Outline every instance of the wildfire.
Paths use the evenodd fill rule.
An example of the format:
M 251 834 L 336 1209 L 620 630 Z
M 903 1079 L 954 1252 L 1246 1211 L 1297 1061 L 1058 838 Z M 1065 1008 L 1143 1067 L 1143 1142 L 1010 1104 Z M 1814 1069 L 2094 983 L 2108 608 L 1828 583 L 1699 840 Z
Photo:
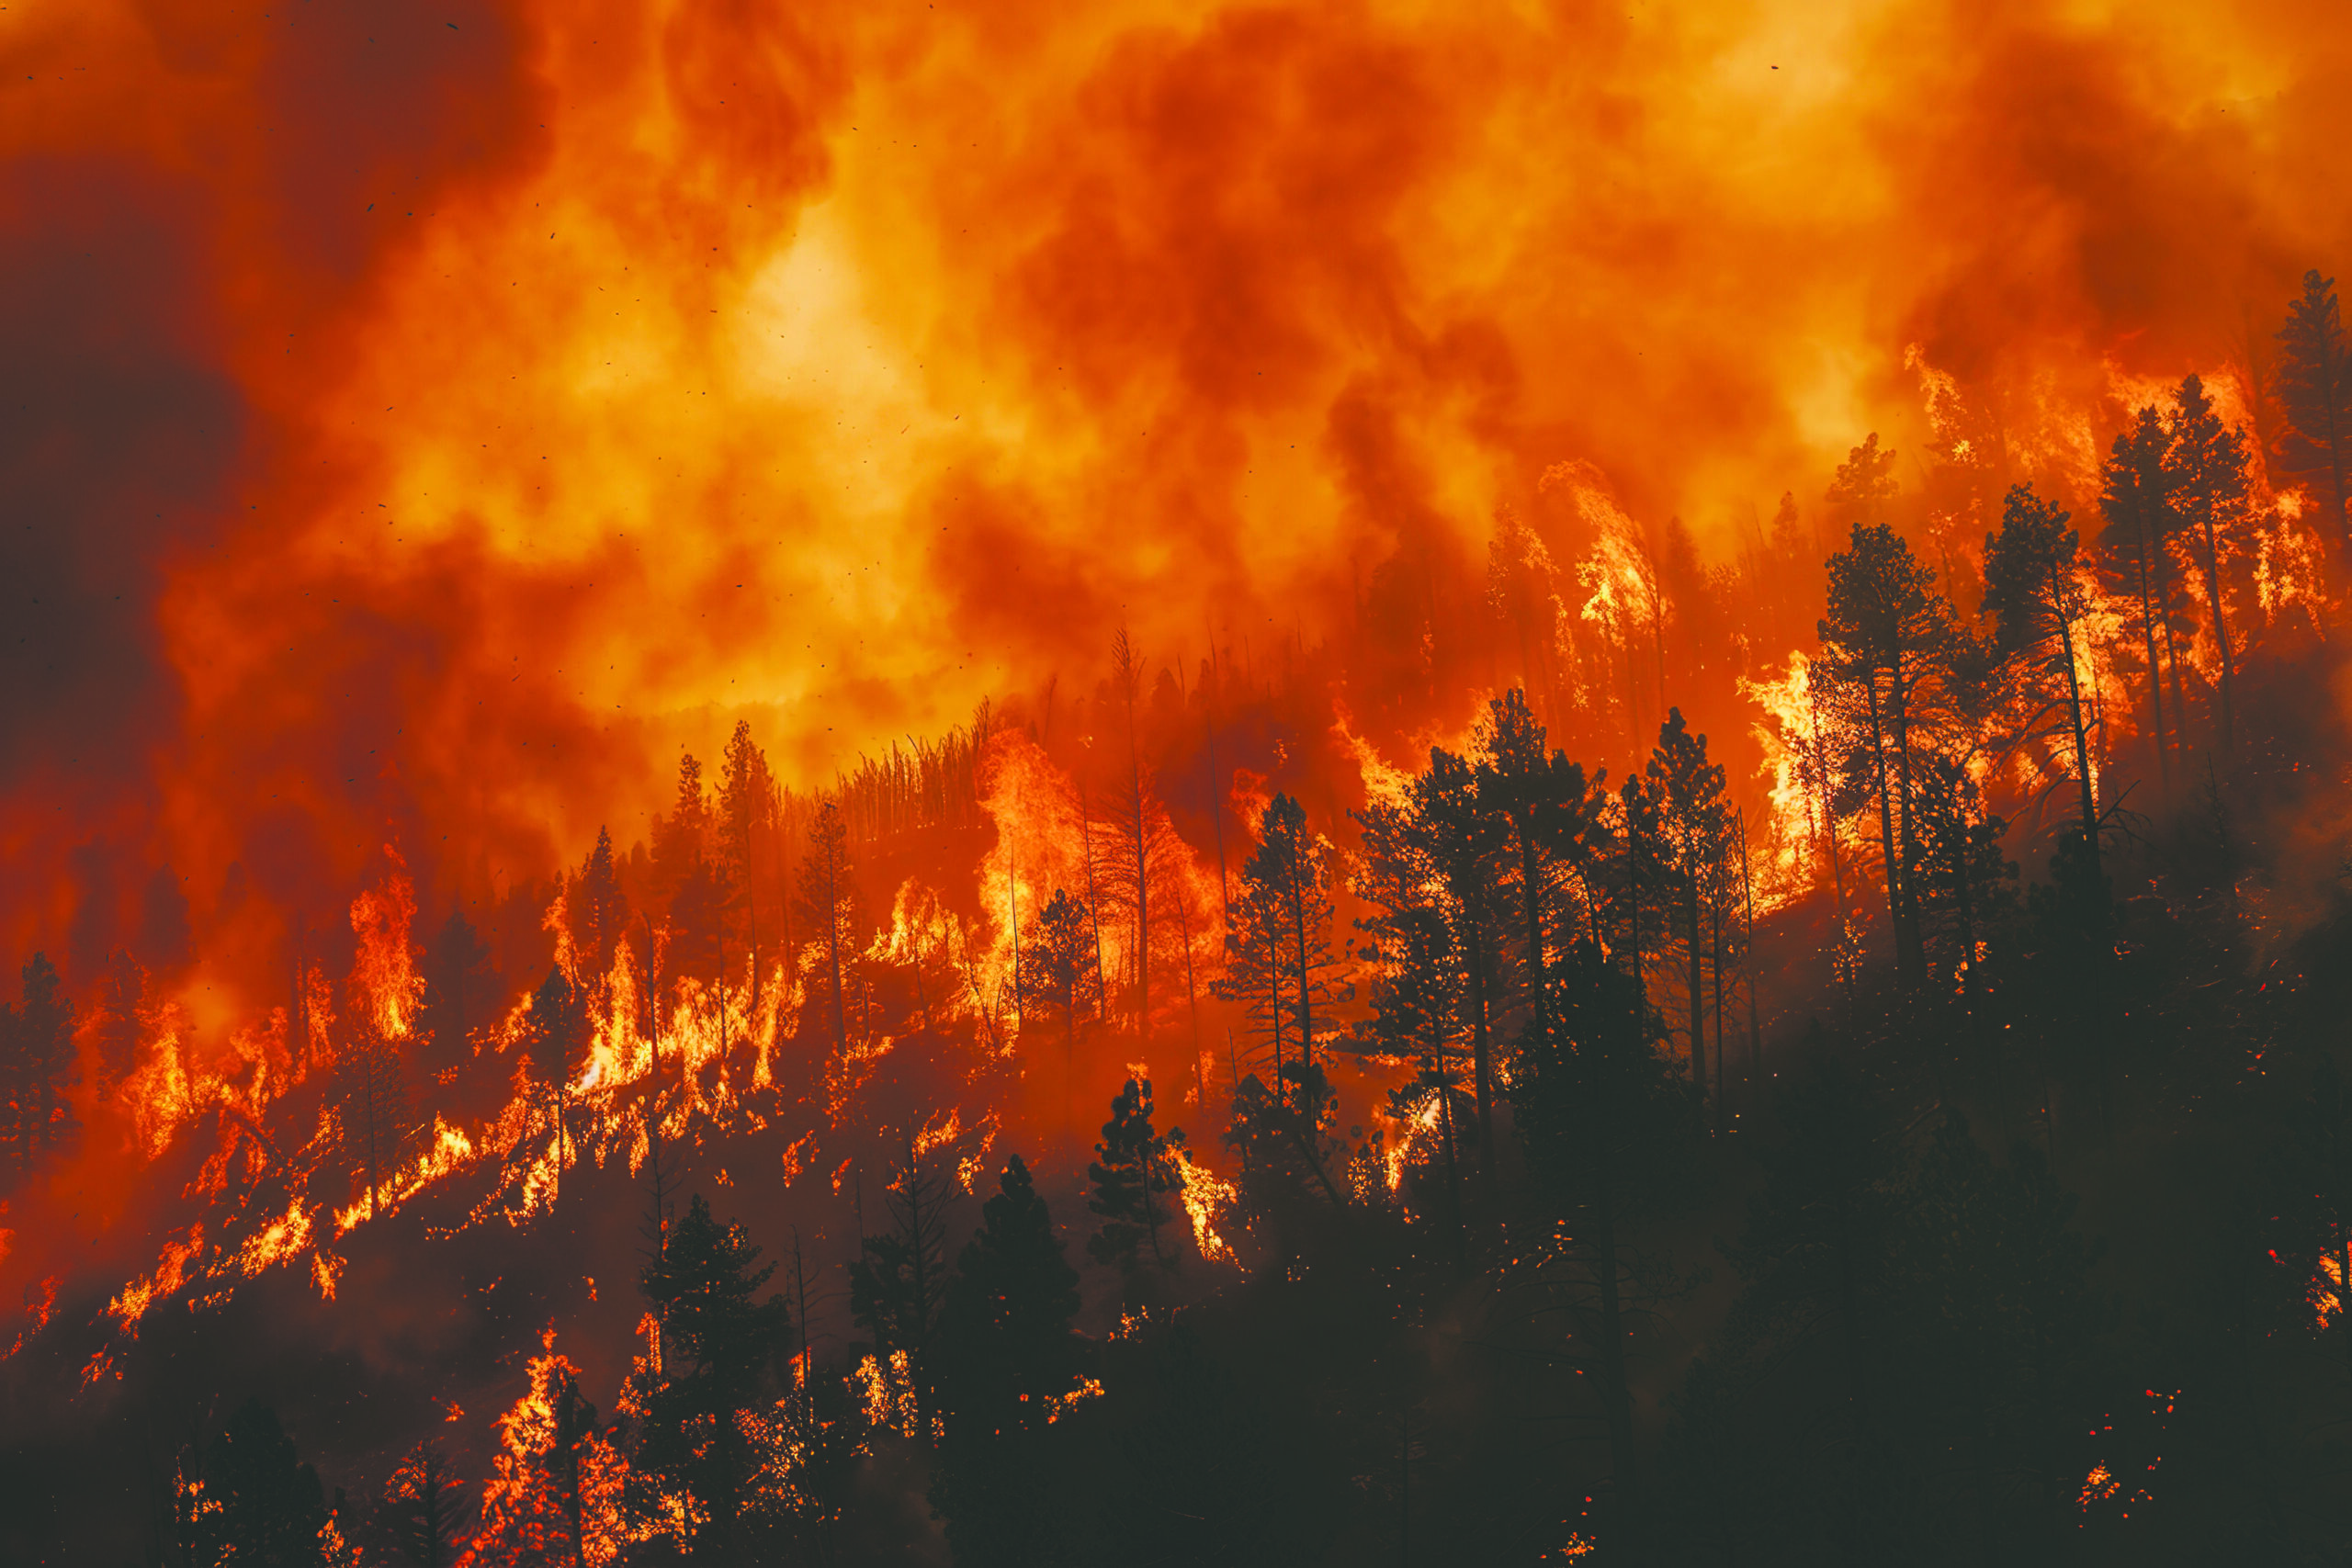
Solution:
M 482 1497 L 481 1531 L 458 1561 L 462 1568 L 485 1568 L 517 1552 L 552 1553 L 560 1545 L 567 1556 L 574 1546 L 572 1515 L 577 1505 L 579 1561 L 592 1568 L 604 1568 L 616 1561 L 630 1538 L 621 1514 L 621 1494 L 628 1474 L 627 1462 L 605 1436 L 594 1432 L 574 1435 L 563 1429 L 563 1396 L 579 1384 L 579 1369 L 554 1349 L 554 1330 L 543 1335 L 543 1353 L 528 1361 L 526 1392 L 495 1422 L 499 1440 Z M 573 1444 L 576 1483 L 559 1492 L 548 1460 L 564 1440 Z

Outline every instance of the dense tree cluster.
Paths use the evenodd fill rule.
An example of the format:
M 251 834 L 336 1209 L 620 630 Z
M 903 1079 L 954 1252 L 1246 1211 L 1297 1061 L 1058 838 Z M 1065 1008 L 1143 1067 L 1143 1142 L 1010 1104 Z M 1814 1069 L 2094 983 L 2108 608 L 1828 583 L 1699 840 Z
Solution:
M 1213 759 L 1242 728 L 1228 671 L 1185 693 L 1118 633 L 1086 741 L 1096 768 L 1037 810 L 1060 858 L 1026 883 L 1003 834 L 1003 915 L 902 893 L 887 931 L 867 870 L 914 833 L 969 826 L 995 759 L 1051 731 L 1055 709 L 867 767 L 826 799 L 793 797 L 739 725 L 711 784 L 689 754 L 648 849 L 597 841 L 555 886 L 548 950 L 501 945 L 456 910 L 422 947 L 411 1018 L 298 962 L 281 1049 L 325 1054 L 311 1163 L 371 1211 L 441 1113 L 455 1115 L 509 992 L 495 1055 L 560 1179 L 594 1139 L 596 1022 L 714 995 L 720 1040 L 788 1015 L 812 1085 L 849 1101 L 856 1062 L 924 1050 L 1032 1114 L 998 1145 L 943 1117 L 879 1128 L 888 1160 L 844 1164 L 857 1234 L 830 1271 L 678 1189 L 664 1113 L 717 1066 L 655 1061 L 644 1081 L 642 1344 L 603 1413 L 549 1332 L 480 1476 L 434 1441 L 408 1448 L 361 1499 L 327 1494 L 266 1404 L 210 1421 L 153 1481 L 158 1561 L 505 1565 L 933 1560 L 962 1563 L 2341 1562 L 2352 1537 L 2341 1411 L 2352 1390 L 2352 1111 L 2342 1018 L 2352 995 L 2352 878 L 2339 874 L 2289 920 L 2260 907 L 2270 822 L 2312 800 L 2280 779 L 2342 763 L 2296 715 L 2298 692 L 2339 661 L 2275 633 L 2280 487 L 2294 483 L 2343 537 L 2352 380 L 2332 283 L 2312 274 L 2280 337 L 2281 434 L 2257 443 L 2196 376 L 2123 422 L 2088 496 L 1990 468 L 1954 437 L 1926 470 L 1940 525 L 1905 515 L 1894 453 L 1868 436 L 1828 486 L 1813 651 L 1791 662 L 1768 712 L 1780 786 L 1769 823 L 1749 813 L 1681 696 L 1694 667 L 1735 658 L 1684 533 L 1608 532 L 1573 635 L 1541 533 L 1514 514 L 1498 525 L 1482 591 L 1522 671 L 1458 738 L 1327 813 L 1309 786 L 1225 790 Z M 129 1082 L 159 1003 L 127 953 L 74 1006 L 38 956 L 0 1015 L 0 1162 L 20 1177 L 73 1140 L 77 1067 Z M 1578 710 L 1641 743 L 1623 777 L 1554 743 Z M 1215 789 L 1188 798 L 1150 739 L 1200 719 Z M 856 1338 L 827 1344 L 810 1326 L 829 1278 Z M 1812 547 L 1792 497 L 1757 552 Z M 1052 1162 L 1056 1110 L 1092 1153 Z M 1366 593 L 1374 618 L 1405 592 L 1391 574 Z M 910 1501 L 937 1537 L 899 1535 Z

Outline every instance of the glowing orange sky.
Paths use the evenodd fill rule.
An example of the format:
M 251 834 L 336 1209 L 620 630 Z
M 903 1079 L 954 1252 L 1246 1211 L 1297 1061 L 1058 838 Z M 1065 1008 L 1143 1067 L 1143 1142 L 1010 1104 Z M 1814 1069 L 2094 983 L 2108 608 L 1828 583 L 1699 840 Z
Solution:
M 26 869 L 10 935 L 53 933 L 74 908 L 65 847 L 95 836 L 177 866 L 204 920 L 233 860 L 269 895 L 320 868 L 349 879 L 390 835 L 517 861 L 577 852 L 601 819 L 657 803 L 676 745 L 710 749 L 738 710 L 756 714 L 786 776 L 820 777 L 857 748 L 958 722 L 977 701 L 1094 669 L 1121 616 L 1156 657 L 1201 655 L 1206 625 L 1329 626 L 1362 574 L 1404 547 L 1476 571 L 1498 504 L 1526 504 L 1550 465 L 1591 462 L 1637 515 L 1684 517 L 1707 550 L 1790 488 L 1809 498 L 1866 429 L 1905 447 L 1922 427 L 1909 345 L 1965 381 L 2088 411 L 2120 376 L 2169 377 L 2225 359 L 2306 266 L 2344 253 L 2345 34 L 2321 7 L 1917 5 L 1136 6 L 628 5 L 225 7 L 78 2 L 9 12 L 1 212 L 20 248 L 6 330 L 40 423 L 5 457 L 40 499 L 15 579 L 61 585 L 14 658 L 5 847 Z

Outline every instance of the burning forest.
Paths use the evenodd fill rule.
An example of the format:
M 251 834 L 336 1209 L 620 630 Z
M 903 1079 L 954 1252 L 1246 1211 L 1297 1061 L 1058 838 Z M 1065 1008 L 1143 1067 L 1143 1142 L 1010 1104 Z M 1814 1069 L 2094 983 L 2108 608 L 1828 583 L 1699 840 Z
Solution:
M 10 379 L 0 458 L 0 1561 L 55 1564 L 1508 1564 L 2339 1562 L 2352 1548 L 2352 346 L 2341 319 L 2352 31 L 2326 7 L 1935 6 L 787 7 L 695 0 L 306 0 L 271 9 L 93 0 L 0 13 L 0 335 Z

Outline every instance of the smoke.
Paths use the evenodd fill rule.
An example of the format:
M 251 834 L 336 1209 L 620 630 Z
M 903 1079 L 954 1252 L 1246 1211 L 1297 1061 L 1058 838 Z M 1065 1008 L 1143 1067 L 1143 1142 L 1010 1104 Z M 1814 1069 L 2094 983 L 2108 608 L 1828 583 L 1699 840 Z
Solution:
M 1459 727 L 1497 667 L 1470 626 L 1498 507 L 1518 507 L 1565 564 L 1583 537 L 1538 481 L 1559 463 L 1589 464 L 1645 527 L 1681 519 L 1705 564 L 1788 489 L 1808 499 L 1865 430 L 1909 451 L 1928 434 L 1912 349 L 2011 430 L 2020 479 L 2082 444 L 2118 385 L 2243 357 L 2305 266 L 2343 252 L 2332 47 L 2302 9 L 2051 15 L 2039 7 L 1749 5 L 1630 17 L 1609 7 L 793 10 L 732 5 L 504 6 L 472 1 L 425 13 L 346 3 L 238 20 L 200 6 L 96 7 L 34 26 L 16 51 L 25 109 L 6 130 L 6 343 L 21 392 L 0 444 L 19 519 L 0 547 L 20 612 L 7 650 L 0 829 L 15 866 L 5 934 L 91 959 L 178 918 L 224 984 L 267 969 L 288 912 L 337 908 L 390 840 L 411 859 L 427 909 L 577 853 L 603 820 L 638 837 L 678 745 L 706 751 L 748 714 L 788 777 L 821 779 L 862 746 L 958 722 L 976 702 L 1084 672 L 1121 622 L 1155 658 L 1197 661 L 1217 642 L 1340 649 L 1357 710 L 1389 731 Z M 1728 676 L 1686 699 L 1723 735 L 1746 727 Z

